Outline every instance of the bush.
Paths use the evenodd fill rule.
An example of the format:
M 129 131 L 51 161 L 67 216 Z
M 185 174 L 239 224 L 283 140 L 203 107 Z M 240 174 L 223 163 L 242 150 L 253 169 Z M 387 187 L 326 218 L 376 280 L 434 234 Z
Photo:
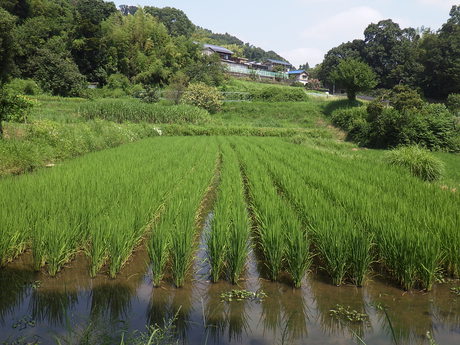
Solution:
M 460 116 L 460 94 L 450 94 L 447 99 L 446 104 L 447 108 L 455 115 L 453 116 Z
M 9 92 L 9 93 L 17 95 L 38 95 L 42 93 L 41 89 L 35 81 L 31 79 L 13 79 L 6 87 L 6 88 Z
M 131 84 L 129 80 L 125 75 L 121 74 L 113 74 L 108 77 L 106 86 L 107 88 L 112 90 L 117 89 L 121 89 L 124 91 L 128 91 L 129 87 L 130 88 Z
M 4 121 L 11 122 L 26 122 L 31 110 L 35 104 L 34 102 L 25 96 L 19 95 L 15 95 L 4 93 L 0 98 L 0 119 Z
M 121 123 L 126 122 L 171 123 L 184 123 L 201 124 L 206 123 L 210 120 L 209 115 L 206 111 L 197 107 L 183 104 L 179 105 L 166 106 L 159 104 L 152 104 L 142 103 L 136 100 L 106 100 L 102 99 L 85 103 L 79 108 L 79 112 L 82 117 L 86 119 L 103 119 Z
M 308 98 L 304 90 L 299 88 L 295 88 L 281 87 L 271 86 L 273 87 L 265 87 L 259 90 L 249 92 L 253 100 L 259 101 L 272 102 L 297 102 L 306 101 Z
M 221 95 L 217 88 L 209 86 L 203 83 L 194 83 L 189 85 L 182 97 L 182 103 L 199 107 L 205 109 L 211 113 L 215 113 L 221 110 L 223 104 Z
M 420 109 L 424 106 L 424 102 L 419 94 L 414 90 L 404 85 L 396 85 L 392 90 L 389 95 L 390 101 L 390 105 L 394 107 L 396 110 L 401 111 L 409 110 Z
M 355 142 L 360 145 L 367 145 L 369 140 L 369 124 L 366 120 L 367 116 L 367 111 L 366 107 L 354 107 L 352 108 L 338 109 L 332 113 L 332 120 L 333 124 L 348 132 L 347 139 L 351 140 Z
M 386 154 L 384 159 L 390 164 L 396 166 L 400 166 L 408 169 L 412 175 L 427 181 L 434 181 L 439 179 L 443 176 L 444 170 L 444 163 L 429 152 L 419 146 L 405 146 L 391 151 Z
M 139 99 L 143 102 L 148 103 L 156 103 L 160 101 L 161 95 L 161 90 L 157 87 L 152 87 L 148 86 L 143 89 L 133 94 L 134 97 Z

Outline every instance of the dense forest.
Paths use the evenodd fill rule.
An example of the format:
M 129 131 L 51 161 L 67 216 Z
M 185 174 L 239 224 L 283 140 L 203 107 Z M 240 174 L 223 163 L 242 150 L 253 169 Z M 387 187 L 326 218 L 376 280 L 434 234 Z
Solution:
M 12 77 L 35 80 L 43 90 L 56 95 L 80 95 L 86 87 L 86 82 L 93 82 L 101 86 L 111 83 L 121 87 L 128 81 L 133 84 L 162 86 L 171 82 L 174 77 L 185 78 L 191 81 L 202 81 L 211 85 L 218 85 L 222 80 L 221 66 L 216 58 L 203 56 L 199 45 L 193 42 L 211 43 L 225 46 L 235 51 L 236 55 L 255 60 L 270 58 L 283 59 L 273 51 L 266 52 L 262 49 L 243 42 L 237 38 L 228 34 L 217 34 L 194 25 L 182 11 L 171 7 L 160 8 L 148 6 L 141 8 L 123 5 L 118 10 L 114 3 L 101 0 L 0 0 L 0 56 L 2 81 Z
M 453 6 L 450 12 L 450 17 L 437 32 L 426 28 L 402 28 L 390 19 L 381 21 L 375 24 L 371 24 L 364 30 L 364 39 L 356 39 L 333 48 L 326 54 L 324 60 L 316 69 L 317 77 L 326 85 L 331 87 L 333 83 L 332 72 L 343 59 L 357 59 L 369 65 L 377 76 L 378 88 L 390 89 L 397 85 L 402 84 L 418 90 L 428 98 L 439 99 L 444 99 L 450 94 L 460 92 L 460 6 Z

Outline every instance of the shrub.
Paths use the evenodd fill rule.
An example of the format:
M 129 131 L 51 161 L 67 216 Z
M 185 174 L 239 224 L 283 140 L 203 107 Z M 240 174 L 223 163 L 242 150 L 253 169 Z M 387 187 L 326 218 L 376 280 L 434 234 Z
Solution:
M 31 100 L 25 96 L 19 95 L 14 95 L 7 93 L 2 93 L 0 99 L 0 120 L 12 122 L 26 122 L 31 110 L 35 103 Z
M 156 103 L 160 101 L 161 95 L 161 91 L 158 87 L 154 87 L 146 86 L 144 89 L 139 91 L 132 95 L 134 96 L 134 97 L 139 99 L 143 102 L 148 103 Z
M 121 90 L 126 91 L 130 88 L 131 84 L 129 80 L 125 75 L 121 74 L 117 73 L 119 74 L 113 74 L 108 77 L 106 87 L 112 90 L 119 89 L 123 89 Z
M 308 98 L 304 90 L 299 88 L 295 88 L 279 87 L 273 86 L 271 87 L 265 87 L 259 90 L 253 91 L 250 93 L 253 100 L 256 100 L 268 102 L 297 102 L 306 101 Z
M 8 91 L 12 94 L 19 95 L 38 95 L 42 93 L 41 89 L 35 81 L 31 79 L 13 79 L 6 87 Z
M 219 91 L 214 87 L 209 86 L 203 83 L 194 83 L 190 84 L 183 95 L 182 100 L 183 103 L 199 107 L 205 109 L 211 113 L 215 113 L 221 110 L 223 104 L 221 95 Z
M 367 118 L 367 111 L 366 107 L 354 107 L 350 108 L 346 108 L 340 109 L 335 110 L 332 114 L 332 120 L 333 124 L 337 126 L 346 131 L 349 131 L 353 129 L 355 123 L 362 120 Z
M 453 116 L 460 116 L 460 94 L 450 94 L 447 99 L 446 104 L 447 108 L 455 115 Z
M 404 85 L 396 85 L 392 90 L 389 95 L 390 101 L 390 105 L 399 111 L 412 110 L 416 109 L 420 109 L 424 106 L 424 102 L 419 94 L 414 90 Z
M 429 152 L 419 146 L 404 146 L 388 152 L 385 156 L 385 160 L 390 164 L 396 166 L 400 166 L 408 169 L 412 175 L 427 181 L 434 181 L 440 179 L 444 172 L 444 163 Z

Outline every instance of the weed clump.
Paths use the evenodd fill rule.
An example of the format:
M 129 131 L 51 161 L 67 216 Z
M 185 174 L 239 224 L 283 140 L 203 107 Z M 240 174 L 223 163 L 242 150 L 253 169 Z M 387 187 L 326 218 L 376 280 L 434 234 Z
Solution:
M 412 175 L 426 181 L 434 181 L 438 180 L 443 176 L 444 170 L 444 163 L 440 160 L 432 155 L 429 151 L 418 146 L 407 146 L 398 148 L 387 153 L 385 158 L 388 163 L 395 166 L 400 166 L 408 169 Z

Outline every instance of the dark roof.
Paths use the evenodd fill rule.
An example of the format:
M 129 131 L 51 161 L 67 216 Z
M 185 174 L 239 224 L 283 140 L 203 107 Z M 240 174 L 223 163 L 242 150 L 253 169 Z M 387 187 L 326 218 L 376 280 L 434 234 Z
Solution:
M 295 70 L 293 71 L 289 71 L 286 73 L 291 74 L 301 74 L 305 72 L 305 70 Z
M 271 59 L 267 59 L 267 61 L 277 64 L 279 64 L 287 66 L 291 66 L 291 64 L 287 62 L 279 60 Z
M 233 54 L 235 53 L 226 48 L 214 45 L 208 44 L 203 44 L 204 48 L 208 48 L 214 51 L 215 52 L 227 54 Z

